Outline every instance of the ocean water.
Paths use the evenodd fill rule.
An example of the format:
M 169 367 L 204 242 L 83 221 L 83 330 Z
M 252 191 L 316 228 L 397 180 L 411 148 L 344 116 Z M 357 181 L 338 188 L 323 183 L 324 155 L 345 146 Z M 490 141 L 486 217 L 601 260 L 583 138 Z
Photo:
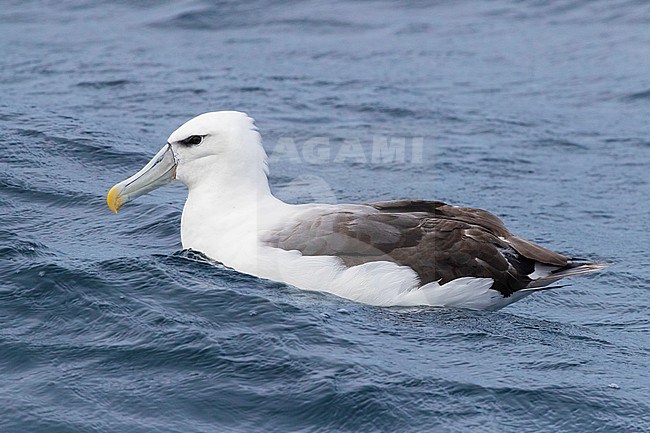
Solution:
M 644 1 L 393 1 L 297 2 L 264 0 L 247 2 L 173 1 L 2 1 L 0 14 L 0 432 L 252 432 L 650 432 L 649 312 L 650 262 L 650 4 Z M 572 280 L 572 286 L 537 294 L 494 313 L 439 308 L 376 308 L 243 275 L 181 250 L 178 224 L 186 192 L 179 186 L 158 190 L 125 206 L 116 217 L 105 207 L 106 190 L 144 165 L 179 124 L 199 113 L 224 109 L 244 110 L 256 119 L 270 155 L 273 191 L 288 201 L 352 202 L 409 198 L 435 199 L 488 209 L 501 217 L 514 232 L 564 253 L 611 263 L 604 273 Z

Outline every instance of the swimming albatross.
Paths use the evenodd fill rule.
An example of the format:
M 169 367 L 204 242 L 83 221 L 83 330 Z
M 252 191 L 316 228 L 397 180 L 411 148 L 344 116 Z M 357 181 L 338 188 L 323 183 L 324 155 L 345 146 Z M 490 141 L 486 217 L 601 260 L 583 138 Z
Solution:
M 224 111 L 203 114 L 188 121 L 170 135 L 167 143 L 142 170 L 111 188 L 107 196 L 108 207 L 115 212 L 125 203 L 156 188 L 176 180 L 185 184 L 190 191 L 182 213 L 181 234 L 183 248 L 195 250 L 241 272 L 293 285 L 302 289 L 329 292 L 348 299 L 380 306 L 406 306 L 427 305 L 496 310 L 539 290 L 545 289 L 561 278 L 595 272 L 604 264 L 569 258 L 511 234 L 497 217 L 484 210 L 449 205 L 438 201 L 406 200 L 360 204 L 287 204 L 273 196 L 269 188 L 267 158 L 253 120 L 242 112 Z

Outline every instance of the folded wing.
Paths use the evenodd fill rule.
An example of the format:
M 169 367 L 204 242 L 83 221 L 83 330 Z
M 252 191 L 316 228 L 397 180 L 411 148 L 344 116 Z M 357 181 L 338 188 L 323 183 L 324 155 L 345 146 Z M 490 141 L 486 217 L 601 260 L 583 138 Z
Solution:
M 467 277 L 491 278 L 494 282 L 492 287 L 506 297 L 519 290 L 537 290 L 564 277 L 592 272 L 601 268 L 601 264 L 574 260 L 511 234 L 500 219 L 488 212 L 480 209 L 451 206 L 443 202 L 405 200 L 371 203 L 364 205 L 327 205 L 306 207 L 296 220 L 285 222 L 284 227 L 271 235 L 267 240 L 268 245 L 287 250 L 298 250 L 304 255 L 337 256 L 347 267 L 375 261 L 388 261 L 412 268 L 419 276 L 421 285 L 434 281 L 444 284 L 458 278 Z

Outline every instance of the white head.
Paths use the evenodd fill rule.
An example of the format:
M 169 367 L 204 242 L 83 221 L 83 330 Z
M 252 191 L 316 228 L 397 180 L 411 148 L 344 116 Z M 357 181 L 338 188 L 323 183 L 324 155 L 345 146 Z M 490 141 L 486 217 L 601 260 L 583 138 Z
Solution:
M 108 207 L 115 212 L 125 203 L 135 198 L 174 180 L 179 180 L 190 188 L 228 188 L 229 186 L 268 189 L 266 155 L 261 144 L 261 139 L 253 120 L 244 113 L 233 111 L 222 111 L 202 114 L 188 121 L 171 134 L 166 145 L 158 152 L 146 166 L 133 176 L 115 185 L 107 194 Z

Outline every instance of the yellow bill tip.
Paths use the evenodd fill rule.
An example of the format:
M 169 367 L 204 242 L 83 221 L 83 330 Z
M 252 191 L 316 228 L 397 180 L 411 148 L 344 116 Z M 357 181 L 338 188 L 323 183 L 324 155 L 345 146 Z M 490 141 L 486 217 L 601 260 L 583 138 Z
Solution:
M 106 198 L 107 204 L 110 210 L 117 213 L 122 203 L 119 195 L 120 189 L 115 184 L 109 191 Z

